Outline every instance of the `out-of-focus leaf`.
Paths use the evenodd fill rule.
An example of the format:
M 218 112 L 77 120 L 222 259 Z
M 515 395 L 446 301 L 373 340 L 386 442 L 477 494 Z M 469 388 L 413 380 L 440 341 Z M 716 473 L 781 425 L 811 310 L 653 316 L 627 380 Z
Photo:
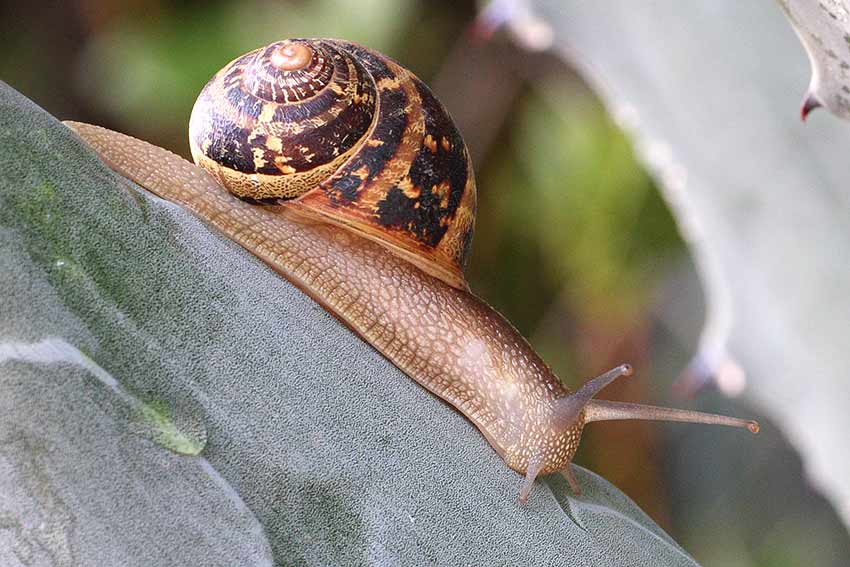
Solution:
M 0 564 L 7 565 L 227 565 L 432 564 L 694 565 L 694 561 L 624 495 L 593 473 L 577 470 L 585 495 L 573 499 L 563 478 L 548 478 L 534 487 L 527 507 L 516 502 L 521 478 L 509 470 L 467 420 L 410 380 L 308 298 L 241 249 L 177 207 L 157 199 L 112 173 L 70 131 L 0 82 L 0 512 Z
M 823 106 L 836 115 L 845 119 L 850 119 L 850 11 L 846 0 L 824 0 L 816 2 L 811 0 L 778 0 L 797 34 L 808 55 L 811 67 L 811 81 L 803 103 L 801 114 L 804 119 L 810 110 L 818 106 Z
M 801 453 L 808 474 L 850 524 L 850 450 L 845 432 L 850 429 L 848 368 L 850 364 L 850 294 L 850 172 L 846 157 L 850 133 L 842 122 L 814 119 L 804 126 L 787 110 L 796 98 L 807 65 L 793 35 L 775 4 L 729 0 L 699 3 L 659 0 L 637 3 L 606 1 L 565 3 L 553 0 L 537 0 L 538 11 L 555 27 L 560 51 L 582 69 L 604 98 L 610 110 L 632 134 L 640 154 L 658 180 L 693 251 L 708 295 L 709 314 L 692 374 L 713 374 L 726 391 L 742 390 L 779 423 Z

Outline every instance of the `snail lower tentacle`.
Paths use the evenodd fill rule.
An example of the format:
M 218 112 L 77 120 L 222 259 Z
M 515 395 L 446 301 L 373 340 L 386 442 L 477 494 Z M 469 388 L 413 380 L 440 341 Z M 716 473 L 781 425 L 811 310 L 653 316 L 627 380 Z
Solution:
M 510 468 L 527 477 L 519 497 L 525 502 L 536 476 L 562 470 L 576 494 L 580 489 L 570 466 L 586 422 L 613 419 L 648 419 L 710 423 L 759 429 L 755 422 L 680 410 L 592 400 L 607 383 L 633 372 L 626 364 L 609 371 L 571 394 L 521 335 L 502 316 L 468 291 L 463 275 L 474 223 L 475 187 L 469 155 L 449 115 L 422 82 L 393 61 L 363 47 L 339 40 L 283 40 L 238 58 L 213 77 L 198 99 L 190 121 L 190 148 L 200 168 L 165 150 L 128 136 L 86 124 L 67 122 L 114 170 L 165 199 L 181 205 L 261 259 L 326 308 L 413 379 L 469 417 Z

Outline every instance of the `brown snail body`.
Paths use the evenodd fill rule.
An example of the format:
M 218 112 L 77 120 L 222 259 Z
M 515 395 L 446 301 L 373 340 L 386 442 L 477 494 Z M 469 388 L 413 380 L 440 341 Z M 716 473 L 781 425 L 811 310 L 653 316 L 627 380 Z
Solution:
M 463 274 L 474 222 L 475 186 L 467 151 L 449 116 L 423 83 L 399 65 L 363 47 L 335 40 L 286 40 L 244 55 L 220 71 L 203 90 L 192 116 L 189 139 L 194 159 L 210 174 L 171 153 L 136 139 L 91 125 L 68 123 L 112 168 L 165 199 L 184 206 L 267 263 L 335 315 L 413 379 L 469 417 L 511 469 L 527 476 L 521 495 L 524 501 L 537 474 L 563 471 L 575 492 L 579 490 L 570 468 L 585 423 L 610 419 L 655 419 L 712 423 L 758 429 L 756 422 L 681 410 L 593 400 L 593 395 L 617 377 L 632 373 L 628 365 L 615 368 L 571 394 L 511 324 L 467 290 Z

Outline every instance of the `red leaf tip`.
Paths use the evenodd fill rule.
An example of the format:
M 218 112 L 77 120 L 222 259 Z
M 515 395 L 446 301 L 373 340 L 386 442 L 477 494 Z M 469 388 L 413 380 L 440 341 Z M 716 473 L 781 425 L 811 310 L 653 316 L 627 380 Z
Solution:
M 800 112 L 801 120 L 805 122 L 809 114 L 813 110 L 822 106 L 821 102 L 817 99 L 815 95 L 811 93 L 807 93 L 802 103 Z

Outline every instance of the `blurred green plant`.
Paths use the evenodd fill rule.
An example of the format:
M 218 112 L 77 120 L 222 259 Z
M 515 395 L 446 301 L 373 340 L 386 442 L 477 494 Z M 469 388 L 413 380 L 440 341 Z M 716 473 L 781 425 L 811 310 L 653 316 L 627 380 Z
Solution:
M 554 295 L 566 302 L 577 319 L 619 323 L 646 309 L 650 295 L 662 273 L 658 269 L 684 250 L 673 220 L 653 184 L 636 161 L 630 143 L 585 89 L 552 77 L 525 96 L 519 106 L 513 137 L 490 158 L 494 166 L 480 174 L 482 221 L 478 223 L 472 277 L 483 280 L 489 265 L 526 266 L 507 277 L 480 282 L 492 300 L 502 303 L 522 329 L 530 333 L 548 305 L 515 304 L 517 296 L 543 302 Z M 524 284 L 538 289 L 521 290 Z

